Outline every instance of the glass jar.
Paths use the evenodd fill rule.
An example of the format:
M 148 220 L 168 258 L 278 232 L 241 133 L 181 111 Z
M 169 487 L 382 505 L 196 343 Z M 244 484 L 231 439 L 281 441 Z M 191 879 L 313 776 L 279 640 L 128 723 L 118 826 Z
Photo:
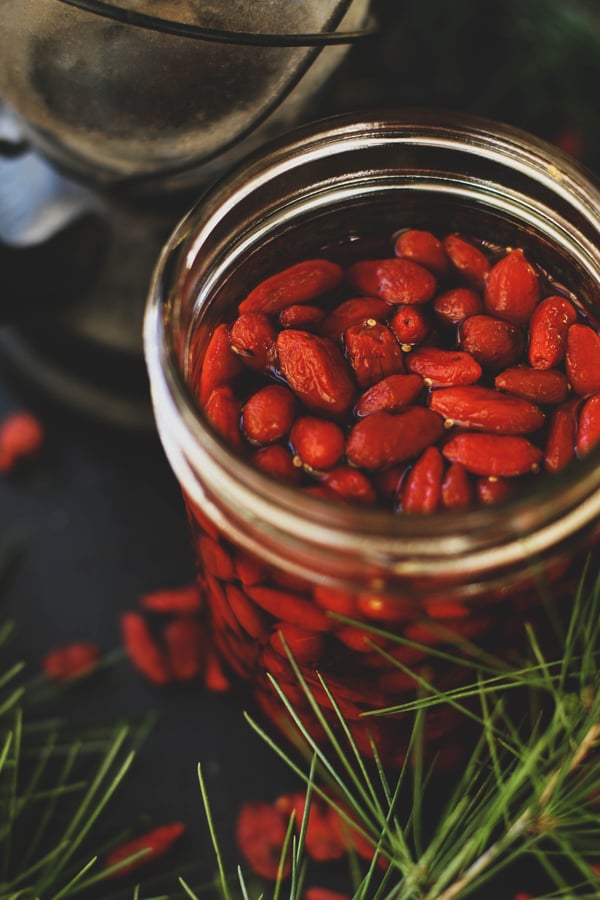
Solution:
M 281 483 L 243 461 L 205 422 L 190 387 L 211 332 L 259 280 L 305 257 L 361 258 L 391 234 L 405 227 L 478 235 L 501 247 L 518 246 L 576 296 L 584 314 L 595 323 L 600 313 L 600 191 L 589 175 L 561 152 L 527 134 L 498 123 L 422 111 L 338 117 L 298 130 L 256 155 L 207 194 L 181 224 L 165 248 L 154 275 L 145 322 L 145 351 L 158 430 L 170 463 L 182 487 L 189 514 L 200 580 L 212 618 L 214 642 L 228 668 L 251 688 L 264 711 L 281 725 L 289 720 L 265 673 L 270 672 L 298 710 L 320 734 L 284 648 L 283 637 L 328 720 L 336 719 L 316 672 L 328 684 L 361 750 L 368 754 L 372 735 L 384 760 L 401 763 L 405 748 L 403 715 L 364 716 L 369 710 L 393 707 L 414 695 L 420 679 L 444 688 L 468 677 L 457 661 L 484 648 L 509 661 L 522 635 L 522 619 L 534 615 L 549 583 L 553 599 L 568 597 L 585 553 L 599 535 L 600 472 L 598 448 L 557 475 L 538 477 L 524 495 L 498 505 L 417 517 L 322 500 Z M 450 723 L 442 710 L 427 720 L 430 745 L 447 739 Z

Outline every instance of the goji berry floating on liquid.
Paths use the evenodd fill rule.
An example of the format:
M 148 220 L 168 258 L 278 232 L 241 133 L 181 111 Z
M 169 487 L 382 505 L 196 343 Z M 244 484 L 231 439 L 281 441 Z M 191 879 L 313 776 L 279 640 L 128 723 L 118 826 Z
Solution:
M 577 299 L 524 249 L 488 243 L 483 235 L 443 233 L 408 227 L 386 237 L 378 256 L 304 258 L 270 274 L 239 298 L 236 314 L 214 326 L 202 358 L 192 360 L 191 371 L 199 374 L 192 388 L 208 423 L 245 461 L 298 491 L 315 495 L 326 502 L 380 510 L 397 517 L 423 517 L 498 505 L 555 476 L 600 443 L 600 332 Z M 513 613 L 525 602 L 514 584 L 493 589 L 476 605 L 455 596 L 430 596 L 428 602 L 324 586 L 256 559 L 211 526 L 207 535 L 199 509 L 189 504 L 200 565 L 200 580 L 212 616 L 216 649 L 231 672 L 253 682 L 264 710 L 278 719 L 277 702 L 263 675 L 272 672 L 292 701 L 308 716 L 303 695 L 290 672 L 286 653 L 291 651 L 331 721 L 336 718 L 314 672 L 323 673 L 360 749 L 368 753 L 372 735 L 383 757 L 401 763 L 403 748 L 384 719 L 362 719 L 366 710 L 393 705 L 417 687 L 411 676 L 389 662 L 391 656 L 418 676 L 424 665 L 433 670 L 427 649 L 501 635 L 496 609 L 513 595 Z M 428 737 L 433 741 L 447 733 L 446 711 L 428 716 Z M 436 661 L 433 666 L 439 685 L 457 683 L 457 667 Z M 374 625 L 412 642 L 396 643 L 368 629 Z M 216 570 L 215 559 L 228 559 Z
M 463 490 L 472 505 L 478 503 L 477 477 L 505 475 L 519 480 L 519 491 L 526 482 L 556 470 L 549 460 L 549 443 L 554 440 L 552 422 L 577 399 L 591 411 L 590 398 L 600 393 L 600 333 L 566 290 L 561 295 L 547 273 L 521 249 L 489 247 L 482 238 L 407 228 L 389 238 L 389 256 L 355 260 L 343 267 L 335 259 L 305 259 L 270 275 L 240 299 L 237 316 L 215 328 L 206 350 L 196 394 L 212 426 L 251 462 L 258 448 L 276 445 L 288 451 L 304 475 L 298 487 L 325 486 L 332 500 L 343 481 L 330 476 L 339 465 L 353 466 L 370 485 L 371 504 L 402 514 L 430 513 L 444 508 L 444 491 L 436 491 L 436 501 L 402 503 L 402 485 L 392 497 L 378 489 L 379 474 L 400 462 L 419 470 L 435 459 L 435 476 L 442 484 L 453 462 L 462 464 L 471 482 Z M 571 456 L 587 453 L 598 440 L 586 413 L 581 437 L 576 426 L 571 442 Z M 298 479 L 282 467 L 278 474 L 298 486 Z M 353 495 L 341 488 L 336 499 L 352 503 Z M 411 308 L 419 312 L 419 329 L 412 328 Z M 436 446 L 445 465 L 427 451 Z M 304 303 L 311 314 L 303 318 L 297 311 Z M 410 322 L 411 341 L 404 340 Z

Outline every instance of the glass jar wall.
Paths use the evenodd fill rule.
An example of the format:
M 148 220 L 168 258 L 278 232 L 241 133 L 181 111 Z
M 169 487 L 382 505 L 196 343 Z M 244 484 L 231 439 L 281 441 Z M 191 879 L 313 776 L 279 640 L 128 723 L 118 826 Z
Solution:
M 470 676 L 459 660 L 487 650 L 509 662 L 518 655 L 525 620 L 537 616 L 550 589 L 553 600 L 567 605 L 585 554 L 598 536 L 600 501 L 598 447 L 555 474 L 531 478 L 506 502 L 426 515 L 407 515 L 326 499 L 276 480 L 248 463 L 211 427 L 197 402 L 196 384 L 211 337 L 221 323 L 231 321 L 241 300 L 263 279 L 306 258 L 325 257 L 346 268 L 354 260 L 389 253 L 390 237 L 407 228 L 475 236 L 491 248 L 519 247 L 550 278 L 553 287 L 576 302 L 581 319 L 595 327 L 600 308 L 600 192 L 589 176 L 554 148 L 499 123 L 414 112 L 363 117 L 339 117 L 297 131 L 256 156 L 204 198 L 174 233 L 157 266 L 146 315 L 145 347 L 157 424 L 166 452 L 186 498 L 200 581 L 211 615 L 215 644 L 227 665 L 251 690 L 267 715 L 283 724 L 287 717 L 266 673 L 272 674 L 303 718 L 319 731 L 288 660 L 286 645 L 332 722 L 336 716 L 318 678 L 323 677 L 362 751 L 369 754 L 372 736 L 384 760 L 400 764 L 406 749 L 403 716 L 367 717 L 365 713 L 403 703 L 427 680 L 443 690 Z M 450 726 L 446 713 L 430 716 L 427 734 L 431 746 L 448 745 Z

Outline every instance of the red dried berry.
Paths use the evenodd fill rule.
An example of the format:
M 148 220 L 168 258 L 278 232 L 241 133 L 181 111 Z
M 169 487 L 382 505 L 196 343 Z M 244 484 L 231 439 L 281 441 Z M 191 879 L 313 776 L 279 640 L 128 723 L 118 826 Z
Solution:
M 336 288 L 343 281 L 343 272 L 339 265 L 326 259 L 311 259 L 296 264 L 267 278 L 257 285 L 238 306 L 239 313 L 254 311 L 268 313 L 276 313 L 289 305 L 309 302 Z
M 391 306 L 380 298 L 368 297 L 361 297 L 348 299 L 337 306 L 326 316 L 319 329 L 320 334 L 335 341 L 340 340 L 346 329 L 353 325 L 363 324 L 370 319 L 383 322 L 387 319 Z
M 443 455 L 452 462 L 460 462 L 469 471 L 477 475 L 488 475 L 511 477 L 537 471 L 542 457 L 542 450 L 523 437 L 480 433 L 463 433 L 451 438 L 442 449 Z
M 415 463 L 404 481 L 400 497 L 400 507 L 404 513 L 416 514 L 434 513 L 440 505 L 444 464 L 443 458 L 437 447 L 431 446 L 426 449 Z
M 584 456 L 600 443 L 600 392 L 587 398 L 582 405 L 578 420 L 576 444 L 576 451 L 578 456 Z
M 41 450 L 45 441 L 45 433 L 42 425 L 38 419 L 29 412 L 19 411 L 11 414 L 0 423 L 0 472 L 8 472 L 22 463 L 35 457 Z
M 304 900 L 351 900 L 350 896 L 336 891 L 333 891 L 327 888 L 312 886 L 314 887 L 307 888 L 304 893 Z
M 244 365 L 254 370 L 261 371 L 267 370 L 274 360 L 276 331 L 271 320 L 266 314 L 259 312 L 250 312 L 239 315 L 230 326 L 229 337 L 232 350 L 243 361 Z
M 515 325 L 522 326 L 527 325 L 540 297 L 539 277 L 536 270 L 527 260 L 522 250 L 518 249 L 510 252 L 493 265 L 489 273 L 486 282 L 484 298 L 485 307 L 492 315 L 509 321 Z
M 355 389 L 349 368 L 337 345 L 330 340 L 302 330 L 290 329 L 279 333 L 277 340 L 277 347 L 280 369 L 289 386 L 304 404 L 313 412 L 328 413 L 334 418 L 343 417 L 350 409 L 354 399 Z
M 566 373 L 573 390 L 581 397 L 600 391 L 600 335 L 588 325 L 576 323 L 569 327 L 567 335 L 565 359 Z
M 270 384 L 261 388 L 249 397 L 242 409 L 242 428 L 247 438 L 254 443 L 263 444 L 273 443 L 287 436 L 293 423 L 296 414 L 297 404 L 295 397 L 289 389 L 279 384 Z
M 100 648 L 94 642 L 73 642 L 55 648 L 46 653 L 42 661 L 42 669 L 46 676 L 54 681 L 63 682 L 75 679 L 87 674 L 94 669 L 100 657 Z
M 416 456 L 429 445 L 434 443 L 442 436 L 444 429 L 442 417 L 428 409 L 415 406 L 396 414 L 377 412 L 357 422 L 353 427 L 348 438 L 346 450 L 348 460 L 353 465 L 362 466 L 368 469 L 375 469 L 401 462 Z
M 455 271 L 459 273 L 466 281 L 477 288 L 483 288 L 490 268 L 490 263 L 485 253 L 464 237 L 458 234 L 450 234 L 445 237 L 442 242 L 445 251 Z
M 545 424 L 545 417 L 539 407 L 527 400 L 478 385 L 470 385 L 443 388 L 433 391 L 430 397 L 430 408 L 444 416 L 447 422 L 469 428 L 474 428 L 504 434 L 527 434 L 538 430 Z
M 426 268 L 408 259 L 394 258 L 375 260 L 362 260 L 351 265 L 347 271 L 347 278 L 350 286 L 367 295 L 379 297 L 389 303 L 427 303 L 433 298 L 437 285 L 436 277 Z
M 515 325 L 505 320 L 484 314 L 471 316 L 466 319 L 459 325 L 458 338 L 459 347 L 464 351 L 469 352 L 483 368 L 495 373 L 515 365 L 521 360 L 525 343 L 524 333 Z
M 169 622 L 165 627 L 163 633 L 164 642 L 170 671 L 175 679 L 181 681 L 187 681 L 197 678 L 201 674 L 203 666 L 203 654 L 206 637 L 205 632 L 198 619 L 187 616 L 180 616 Z
M 344 452 L 345 446 L 345 435 L 342 429 L 336 424 L 328 420 L 311 416 L 300 416 L 294 423 L 290 433 L 290 442 L 299 464 L 311 469 L 320 470 L 331 469 L 340 459 Z
M 396 338 L 401 345 L 415 345 L 424 342 L 431 329 L 431 316 L 427 307 L 399 303 L 390 322 L 390 326 Z
M 368 320 L 364 324 L 351 326 L 344 332 L 344 341 L 346 356 L 350 363 L 359 386 L 364 389 L 385 377 L 403 372 L 404 368 L 403 353 L 396 339 L 388 327 L 374 320 Z
M 450 464 L 443 478 L 442 485 L 441 498 L 443 506 L 448 509 L 458 509 L 467 508 L 471 505 L 473 498 L 473 488 L 466 469 L 461 463 L 455 462 Z
M 151 591 L 140 596 L 139 604 L 144 610 L 160 613 L 180 614 L 193 613 L 199 610 L 203 603 L 198 585 L 194 584 L 173 588 Z
M 239 812 L 236 825 L 237 843 L 246 861 L 257 874 L 268 880 L 275 880 L 280 872 L 280 862 L 287 829 L 287 817 L 274 805 L 262 802 L 251 802 L 243 804 Z M 289 872 L 292 864 L 288 858 L 283 864 L 281 874 L 285 877 Z
M 345 500 L 349 500 L 371 506 L 376 500 L 376 493 L 370 481 L 364 473 L 352 467 L 341 465 L 325 473 L 322 478 L 322 483 L 330 490 Z
M 481 477 L 476 480 L 476 490 L 478 498 L 483 505 L 494 505 L 507 500 L 514 494 L 514 482 L 507 478 L 503 478 L 495 476 L 489 476 L 487 477 Z
M 425 346 L 413 349 L 406 357 L 406 367 L 409 372 L 420 375 L 428 386 L 453 385 L 470 385 L 479 380 L 482 373 L 481 366 L 469 352 L 458 350 L 448 350 L 432 346 Z
M 142 835 L 122 844 L 107 855 L 104 861 L 104 869 L 111 869 L 118 865 L 118 870 L 110 873 L 110 877 L 120 877 L 166 854 L 185 831 L 185 825 L 179 821 L 169 824 L 160 826 Z M 136 857 L 128 862 L 131 857 Z
M 479 293 L 473 289 L 465 287 L 457 287 L 436 296 L 433 306 L 436 315 L 444 324 L 452 326 L 458 324 L 470 316 L 478 314 L 483 312 L 483 302 Z
M 301 474 L 301 469 L 294 462 L 294 457 L 290 449 L 279 444 L 271 444 L 259 448 L 254 452 L 251 458 L 254 465 L 258 468 L 275 478 L 282 481 L 292 483 L 296 483 L 300 480 Z
M 366 416 L 378 411 L 386 410 L 390 412 L 397 411 L 411 404 L 418 396 L 423 388 L 423 381 L 422 376 L 414 374 L 398 374 L 389 376 L 379 381 L 366 390 L 357 401 L 354 411 L 357 416 Z
M 230 344 L 229 329 L 226 323 L 221 323 L 213 331 L 205 351 L 199 380 L 198 397 L 200 403 L 204 405 L 216 387 L 229 383 L 242 371 L 242 364 L 239 356 L 234 353 Z
M 204 412 L 207 420 L 210 424 L 230 446 L 236 449 L 242 449 L 242 438 L 240 429 L 241 405 L 229 384 L 223 384 L 214 388 L 209 395 L 204 406 Z
M 397 236 L 394 246 L 394 251 L 397 256 L 409 259 L 429 269 L 436 275 L 442 275 L 446 273 L 449 267 L 449 260 L 441 242 L 434 234 L 426 230 L 414 229 L 407 229 Z
M 123 643 L 127 654 L 131 662 L 138 671 L 155 684 L 165 684 L 171 680 L 172 674 L 166 657 L 152 635 L 146 620 L 140 613 L 130 611 L 122 614 L 120 620 Z
M 577 422 L 577 414 L 581 401 L 577 399 L 559 406 L 553 413 L 550 422 L 544 452 L 544 467 L 546 471 L 553 473 L 561 471 L 575 457 L 575 449 Z
M 285 328 L 316 329 L 325 317 L 325 311 L 318 306 L 305 304 L 293 304 L 286 307 L 280 311 L 279 316 L 280 325 Z
M 537 369 L 524 366 L 517 366 L 505 370 L 497 375 L 494 381 L 494 386 L 498 389 L 530 401 L 544 405 L 556 405 L 566 401 L 569 391 L 568 381 L 564 373 L 556 369 Z
M 566 349 L 567 334 L 570 326 L 576 322 L 577 314 L 574 305 L 563 296 L 553 295 L 542 300 L 535 309 L 531 317 L 529 325 L 529 341 L 528 356 L 531 366 L 540 370 L 552 369 L 563 361 Z

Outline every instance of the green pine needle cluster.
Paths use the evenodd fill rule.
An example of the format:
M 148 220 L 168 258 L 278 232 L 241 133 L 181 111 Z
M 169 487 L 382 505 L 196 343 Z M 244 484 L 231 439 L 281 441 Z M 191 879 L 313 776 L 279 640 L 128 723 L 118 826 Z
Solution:
M 416 700 L 393 709 L 372 711 L 371 715 L 412 714 L 414 723 L 405 767 L 392 781 L 373 749 L 376 765 L 371 768 L 361 755 L 325 681 L 320 681 L 338 718 L 336 730 L 331 727 L 290 654 L 299 684 L 328 738 L 328 747 L 315 741 L 275 680 L 273 685 L 296 732 L 298 745 L 311 762 L 308 774 L 298 759 L 248 716 L 249 724 L 307 785 L 307 797 L 319 796 L 373 844 L 374 859 L 365 872 L 353 861 L 352 900 L 461 900 L 502 883 L 506 900 L 525 888 L 509 879 L 511 870 L 535 871 L 546 886 L 539 898 L 599 898 L 600 888 L 600 822 L 600 576 L 583 577 L 562 636 L 561 652 L 556 659 L 546 659 L 533 627 L 526 625 L 529 661 L 518 671 L 473 651 L 471 683 L 444 694 L 421 678 Z M 440 704 L 451 704 L 476 736 L 465 764 L 442 794 L 434 760 L 428 760 L 423 748 L 427 713 Z M 291 859 L 293 875 L 285 882 L 278 882 L 271 897 L 301 900 L 306 868 L 302 847 L 306 820 L 297 834 L 291 824 L 281 860 Z M 219 866 L 221 897 L 250 899 L 251 894 L 240 870 L 235 890 L 226 874 L 212 828 Z M 212 822 L 209 801 L 200 769 L 201 787 L 208 821 Z M 188 897 L 199 900 L 188 886 Z

